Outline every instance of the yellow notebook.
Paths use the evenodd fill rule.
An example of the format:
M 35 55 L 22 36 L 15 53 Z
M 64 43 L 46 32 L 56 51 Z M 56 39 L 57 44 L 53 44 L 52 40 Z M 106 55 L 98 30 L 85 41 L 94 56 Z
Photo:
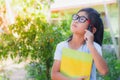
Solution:
M 60 71 L 63 75 L 68 76 L 73 78 L 77 78 L 78 77 L 79 78 L 81 76 L 87 76 L 89 77 L 85 80 L 90 80 L 90 76 L 92 67 L 92 55 L 88 53 L 78 51 L 67 48 L 63 48 L 62 55 L 61 63 L 60 70 Z

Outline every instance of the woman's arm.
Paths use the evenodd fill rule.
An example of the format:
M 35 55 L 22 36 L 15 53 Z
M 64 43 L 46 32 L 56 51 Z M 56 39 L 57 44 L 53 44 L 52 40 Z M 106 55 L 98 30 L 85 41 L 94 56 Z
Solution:
M 107 65 L 105 61 L 100 54 L 99 54 L 94 45 L 91 44 L 91 46 L 89 48 L 93 58 L 95 64 L 97 69 L 100 73 L 102 75 L 106 75 L 108 73 L 108 69 Z
M 60 71 L 60 64 L 61 62 L 57 60 L 55 60 L 53 64 L 52 71 L 51 72 L 51 76 L 52 80 L 84 80 L 85 78 L 89 78 L 85 76 L 83 76 L 79 78 L 73 78 L 67 77 L 61 74 Z
M 61 62 L 57 60 L 55 60 L 53 64 L 51 75 L 52 80 L 71 80 L 67 77 L 63 76 L 60 72 L 60 64 Z
M 87 37 L 87 42 L 86 40 L 87 44 L 88 48 L 89 48 L 90 52 L 91 53 L 95 64 L 97 69 L 102 75 L 106 75 L 108 73 L 108 69 L 107 65 L 105 61 L 102 57 L 98 52 L 95 47 L 93 42 L 94 38 L 93 33 L 89 32 L 91 31 L 85 30 L 86 32 L 84 38 L 85 36 L 85 40 Z

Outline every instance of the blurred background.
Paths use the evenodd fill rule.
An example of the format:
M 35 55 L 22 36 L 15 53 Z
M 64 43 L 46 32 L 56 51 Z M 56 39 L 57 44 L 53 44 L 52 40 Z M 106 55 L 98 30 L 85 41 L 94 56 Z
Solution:
M 103 51 L 103 56 L 105 59 L 109 67 L 109 73 L 105 76 L 104 76 L 97 74 L 97 80 L 120 80 L 120 51 L 118 44 L 120 44 L 119 41 L 120 37 L 120 27 L 119 29 L 120 23 L 119 24 L 120 18 L 120 0 L 68 0 L 0 0 L 0 53 L 0 80 L 51 80 L 50 76 L 51 68 L 53 61 L 54 52 L 57 44 L 58 43 L 64 40 L 68 39 L 71 34 L 70 29 L 71 20 L 72 14 L 76 13 L 79 10 L 83 8 L 90 7 L 96 9 L 100 14 L 104 24 L 104 38 L 102 47 Z

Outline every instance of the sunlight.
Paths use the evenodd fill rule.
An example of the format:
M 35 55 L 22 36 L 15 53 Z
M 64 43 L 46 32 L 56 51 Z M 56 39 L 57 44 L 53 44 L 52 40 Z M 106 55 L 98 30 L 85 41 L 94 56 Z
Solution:
M 14 24 L 15 20 L 15 17 L 12 11 L 12 9 L 10 5 L 11 0 L 5 0 L 6 8 L 6 16 L 9 24 Z
M 69 8 L 73 8 L 82 6 L 82 7 L 86 6 L 87 7 L 92 5 L 103 4 L 103 0 L 83 0 L 85 1 L 81 0 L 55 0 L 53 4 L 51 6 L 51 10 L 54 11 L 55 10 L 59 10 Z M 117 1 L 115 0 L 105 0 L 107 4 L 108 3 L 112 3 Z

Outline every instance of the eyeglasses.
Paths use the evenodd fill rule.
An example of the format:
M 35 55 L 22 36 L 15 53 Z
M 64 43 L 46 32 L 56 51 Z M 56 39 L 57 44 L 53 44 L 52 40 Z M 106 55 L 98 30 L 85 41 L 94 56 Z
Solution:
M 78 22 L 83 23 L 89 20 L 84 16 L 80 16 L 76 14 L 73 14 L 72 16 L 72 20 L 78 20 Z

